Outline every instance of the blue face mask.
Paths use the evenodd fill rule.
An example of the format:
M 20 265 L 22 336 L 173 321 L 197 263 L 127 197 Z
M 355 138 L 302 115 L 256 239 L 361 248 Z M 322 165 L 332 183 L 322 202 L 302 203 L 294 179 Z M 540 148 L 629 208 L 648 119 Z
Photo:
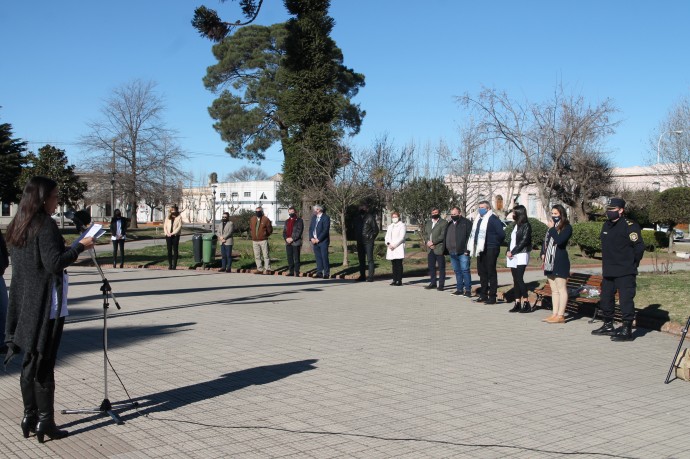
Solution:
M 488 211 L 487 209 L 483 208 L 479 208 L 478 210 L 479 214 L 481 217 L 485 216 Z

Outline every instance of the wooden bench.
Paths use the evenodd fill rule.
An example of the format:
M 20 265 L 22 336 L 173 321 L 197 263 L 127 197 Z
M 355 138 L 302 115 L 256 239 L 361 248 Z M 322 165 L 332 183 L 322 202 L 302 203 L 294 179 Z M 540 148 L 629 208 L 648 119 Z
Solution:
M 595 321 L 600 310 L 600 296 L 590 297 L 575 295 L 573 293 L 579 291 L 582 287 L 586 286 L 598 289 L 600 293 L 603 279 L 602 275 L 597 275 L 584 273 L 572 272 L 566 281 L 567 290 L 569 295 L 568 301 L 565 308 L 567 312 L 579 315 L 592 315 L 591 324 Z M 551 301 L 552 292 L 548 280 L 544 287 L 533 290 L 537 297 L 533 308 L 544 307 L 544 300 Z M 621 321 L 621 315 L 620 310 L 616 308 L 614 316 L 614 320 Z M 618 292 L 616 292 L 616 304 L 618 301 Z

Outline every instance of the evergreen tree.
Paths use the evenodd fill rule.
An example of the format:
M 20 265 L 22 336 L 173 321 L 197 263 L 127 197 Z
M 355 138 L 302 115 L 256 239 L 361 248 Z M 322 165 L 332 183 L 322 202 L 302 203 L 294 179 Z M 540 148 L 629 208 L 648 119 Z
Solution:
M 20 139 L 13 138 L 12 127 L 9 123 L 0 123 L 0 201 L 7 203 L 14 202 L 18 202 L 25 182 L 20 184 L 19 178 L 22 172 L 22 168 L 26 163 L 26 158 L 22 155 L 26 150 L 27 142 Z
M 28 165 L 23 169 L 19 178 L 19 183 L 26 183 L 31 177 L 39 175 L 51 178 L 57 182 L 59 191 L 58 201 L 60 205 L 65 205 L 68 207 L 74 207 L 78 201 L 82 200 L 87 189 L 87 183 L 82 181 L 79 176 L 75 173 L 75 166 L 69 164 L 64 150 L 59 149 L 50 145 L 45 145 L 38 150 L 38 155 L 31 153 L 27 156 Z

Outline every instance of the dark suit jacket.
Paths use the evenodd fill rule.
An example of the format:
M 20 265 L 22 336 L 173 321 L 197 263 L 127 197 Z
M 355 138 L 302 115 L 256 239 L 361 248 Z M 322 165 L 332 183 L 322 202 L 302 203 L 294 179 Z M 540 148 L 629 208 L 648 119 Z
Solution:
M 321 216 L 318 226 L 316 225 L 317 217 L 313 216 L 311 220 L 309 232 L 309 239 L 313 238 L 315 229 L 316 229 L 316 237 L 319 241 L 319 243 L 329 243 L 330 223 L 330 217 L 324 213 Z
M 293 225 L 292 234 L 290 235 L 287 234 L 287 220 L 283 228 L 283 239 L 290 237 L 294 240 L 290 245 L 295 246 L 301 246 L 303 242 L 302 240 L 302 236 L 304 228 L 304 224 L 302 218 L 297 217 Z
M 426 232 L 428 236 L 426 241 L 424 241 L 425 246 L 430 239 L 434 245 L 434 249 L 433 250 L 436 255 L 443 255 L 445 248 L 444 242 L 446 229 L 448 222 L 443 219 L 439 219 L 432 231 L 432 222 L 433 221 L 429 220 L 426 225 Z

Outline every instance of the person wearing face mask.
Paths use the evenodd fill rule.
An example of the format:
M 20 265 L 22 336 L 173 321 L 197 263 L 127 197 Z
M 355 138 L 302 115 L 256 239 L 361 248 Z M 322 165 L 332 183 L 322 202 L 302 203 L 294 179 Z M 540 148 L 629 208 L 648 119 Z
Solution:
M 126 238 L 126 232 L 128 225 L 128 219 L 122 217 L 120 209 L 115 209 L 113 217 L 110 226 L 111 238 L 113 245 L 113 268 L 116 268 L 117 255 L 118 253 L 118 248 L 120 252 L 120 268 L 123 268 L 124 260 L 124 246 Z
M 599 335 L 610 336 L 611 341 L 632 341 L 632 323 L 634 319 L 634 298 L 636 294 L 636 279 L 639 264 L 643 256 L 645 247 L 642 238 L 640 225 L 624 216 L 625 202 L 622 198 L 611 198 L 608 204 L 606 212 L 607 220 L 603 225 L 600 235 L 602 251 L 602 286 L 600 298 L 600 305 L 604 322 L 600 328 L 592 331 L 592 335 Z M 622 326 L 614 330 L 613 321 L 616 289 L 619 294 L 620 307 L 622 314 Z
M 179 209 L 175 204 L 169 208 L 169 214 L 164 223 L 164 230 L 166 238 L 167 252 L 169 266 L 168 270 L 175 270 L 177 264 L 179 253 L 178 247 L 182 228 L 182 219 L 179 213 Z
M 359 209 L 359 215 L 355 220 L 355 230 L 360 275 L 357 281 L 362 281 L 373 282 L 374 276 L 375 265 L 373 256 L 374 252 L 374 243 L 379 231 L 376 219 L 372 213 L 370 213 L 368 204 L 362 203 Z M 367 266 L 368 268 L 368 277 L 367 274 Z
M 489 304 L 496 304 L 497 285 L 498 279 L 496 266 L 501 244 L 505 237 L 505 232 L 499 218 L 493 214 L 491 204 L 487 201 L 480 201 L 478 205 L 478 217 L 473 220 L 472 234 L 468 243 L 468 248 L 471 257 L 477 257 L 477 269 L 480 279 L 480 288 L 479 295 L 475 302 Z
M 385 243 L 387 247 L 386 256 L 386 260 L 391 260 L 392 268 L 393 280 L 390 285 L 395 286 L 402 286 L 403 264 L 405 254 L 406 224 L 400 220 L 400 214 L 397 212 L 391 212 L 391 223 L 386 230 Z
M 572 227 L 569 223 L 565 208 L 559 204 L 552 206 L 551 217 L 547 224 L 549 228 L 546 233 L 541 253 L 544 269 L 544 273 L 547 277 L 552 293 L 552 315 L 542 321 L 549 323 L 565 323 L 564 316 L 568 299 L 567 286 L 566 282 L 570 272 L 570 263 L 567 250 L 568 241 L 572 235 Z
M 324 211 L 321 205 L 317 204 L 313 206 L 313 215 L 311 219 L 309 231 L 310 239 L 313 247 L 316 264 L 316 273 L 314 277 L 328 279 L 330 276 L 330 271 L 328 249 L 330 241 L 330 217 Z
M 431 209 L 431 219 L 427 223 L 425 229 L 428 239 L 426 243 L 427 251 L 428 266 L 430 277 L 430 283 L 424 289 L 436 289 L 439 291 L 444 291 L 446 261 L 444 253 L 445 249 L 444 243 L 446 232 L 447 221 L 440 218 L 440 212 L 438 208 Z M 437 266 L 438 268 L 438 279 L 437 276 Z
M 284 225 L 282 235 L 285 243 L 288 266 L 288 276 L 300 276 L 300 255 L 302 244 L 302 235 L 304 228 L 303 220 L 298 215 L 295 208 L 291 206 L 288 210 L 289 216 Z
M 451 220 L 447 226 L 445 238 L 445 245 L 446 251 L 449 255 L 456 279 L 456 290 L 452 294 L 457 296 L 462 295 L 467 297 L 471 297 L 471 284 L 470 261 L 469 253 L 467 250 L 467 244 L 471 234 L 472 226 L 472 222 L 461 215 L 461 210 L 457 207 L 451 208 Z
M 506 254 L 514 283 L 513 290 L 515 298 L 514 307 L 509 312 L 531 313 L 531 307 L 528 297 L 528 290 L 524 280 L 524 274 L 529 261 L 529 254 L 532 248 L 532 229 L 527 216 L 527 211 L 524 205 L 516 205 L 513 210 L 513 215 L 514 227 L 511 236 L 509 248 Z
M 228 212 L 224 212 L 221 221 L 221 225 L 216 227 L 216 235 L 220 241 L 221 259 L 221 265 L 220 272 L 231 273 L 232 259 L 232 250 L 234 243 L 234 239 L 232 235 L 234 231 L 234 223 L 230 220 L 230 216 Z
M 270 263 L 269 248 L 268 240 L 273 231 L 272 222 L 268 217 L 264 215 L 263 210 L 261 206 L 257 206 L 255 210 L 255 215 L 252 216 L 249 223 L 256 266 L 256 274 L 269 274 L 271 269 Z M 262 257 L 263 259 L 263 270 L 262 267 Z

